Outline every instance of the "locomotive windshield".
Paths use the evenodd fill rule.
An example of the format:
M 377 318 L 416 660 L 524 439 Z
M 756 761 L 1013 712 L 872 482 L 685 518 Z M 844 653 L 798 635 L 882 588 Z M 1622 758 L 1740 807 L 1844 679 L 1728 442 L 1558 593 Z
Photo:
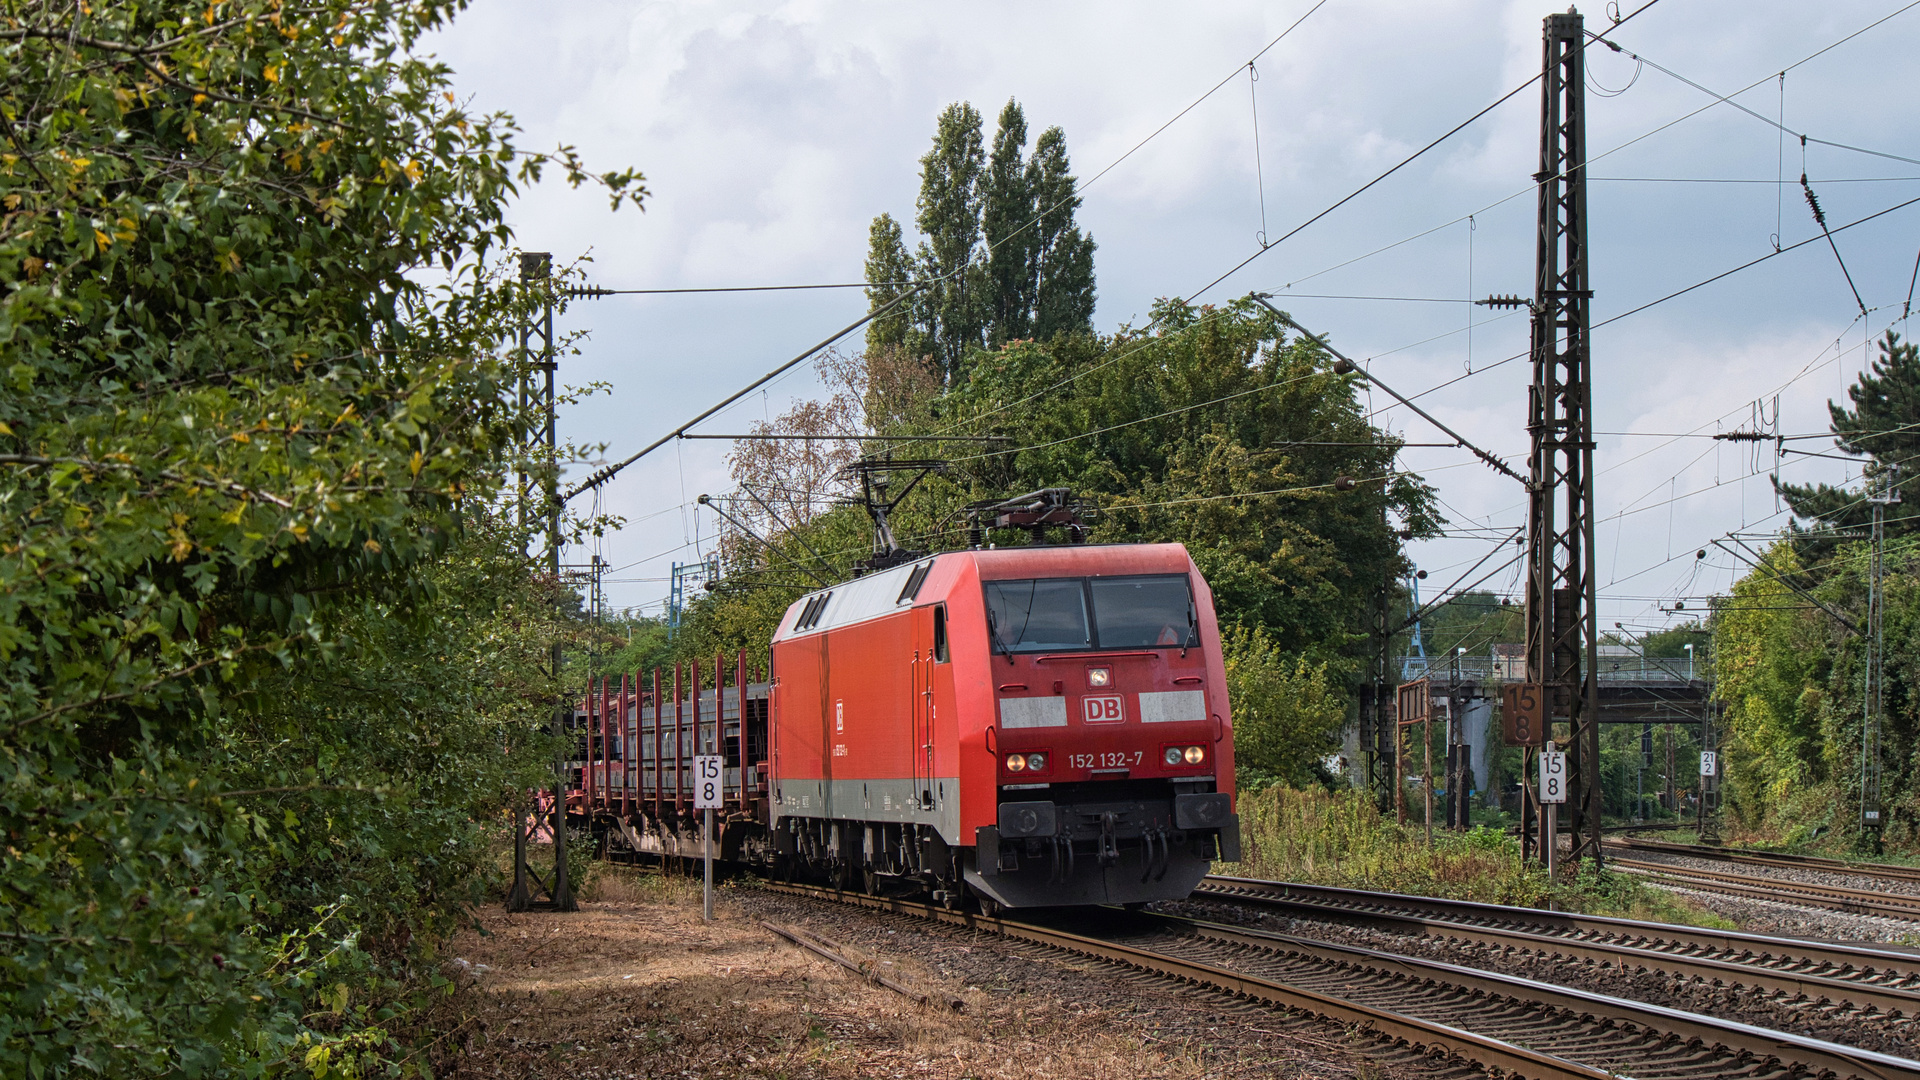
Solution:
M 989 616 L 998 649 L 1010 651 L 1031 651 L 1051 649 L 1087 649 L 1093 645 L 1089 634 L 1083 581 L 1076 579 L 993 581 L 985 583 Z
M 1185 575 L 1161 575 L 1148 577 L 990 581 L 984 585 L 995 650 L 1011 652 L 1129 648 L 1187 647 L 1197 638 L 1189 584 Z

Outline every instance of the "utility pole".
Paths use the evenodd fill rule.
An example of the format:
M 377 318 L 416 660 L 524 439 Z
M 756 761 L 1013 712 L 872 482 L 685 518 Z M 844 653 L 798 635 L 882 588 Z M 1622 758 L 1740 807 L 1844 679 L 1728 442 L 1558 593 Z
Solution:
M 1880 733 L 1884 692 L 1884 521 L 1886 506 L 1900 502 L 1897 465 L 1888 465 L 1879 475 L 1867 478 L 1868 500 L 1872 508 L 1871 543 L 1867 631 L 1865 635 L 1867 652 L 1863 704 L 1861 815 L 1862 828 L 1874 853 L 1880 853 L 1882 832 Z
M 1596 640 L 1589 310 L 1592 293 L 1588 276 L 1583 19 L 1570 11 L 1544 19 L 1540 171 L 1536 174 L 1538 202 L 1536 288 L 1532 308 L 1531 354 L 1533 366 L 1529 424 L 1531 441 L 1527 592 L 1526 681 L 1544 686 L 1549 733 L 1556 719 L 1568 726 L 1571 858 L 1601 861 L 1601 801 Z M 1539 845 L 1554 843 L 1543 827 Z
M 548 285 L 551 274 L 551 253 L 521 252 L 520 281 L 541 293 L 540 313 L 522 322 L 517 344 L 527 374 L 521 379 L 519 402 L 542 409 L 544 426 L 538 437 L 544 445 L 544 498 L 546 509 L 546 563 L 557 590 L 561 579 L 561 505 L 558 494 L 556 403 L 556 367 L 552 295 Z M 563 692 L 553 715 L 552 732 L 559 747 L 554 765 L 555 774 L 548 826 L 552 836 L 555 862 L 550 888 L 530 871 L 526 858 L 527 823 L 523 818 L 516 829 L 515 877 L 508 903 L 509 910 L 527 910 L 533 905 L 527 879 L 546 887 L 553 911 L 577 911 L 568 876 L 566 803 L 567 767 L 571 755 L 573 702 Z M 557 682 L 563 677 L 563 647 L 556 637 L 551 649 L 551 670 Z M 523 468 L 521 485 L 522 525 L 528 522 L 529 485 Z

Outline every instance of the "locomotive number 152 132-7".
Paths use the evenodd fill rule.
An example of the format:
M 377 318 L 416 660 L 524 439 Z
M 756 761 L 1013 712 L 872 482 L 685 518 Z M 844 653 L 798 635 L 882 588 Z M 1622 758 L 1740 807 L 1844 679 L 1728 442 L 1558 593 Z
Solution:
M 1144 756 L 1144 751 L 1119 751 L 1088 754 L 1068 754 L 1069 767 L 1090 769 L 1101 768 L 1124 768 L 1139 764 Z

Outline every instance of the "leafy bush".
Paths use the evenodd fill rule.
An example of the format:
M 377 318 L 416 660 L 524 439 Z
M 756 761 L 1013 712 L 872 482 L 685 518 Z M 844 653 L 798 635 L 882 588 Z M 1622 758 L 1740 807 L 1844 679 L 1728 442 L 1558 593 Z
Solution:
M 506 801 L 551 759 L 537 732 L 557 692 L 534 647 L 560 631 L 555 584 L 528 573 L 525 536 L 496 515 L 510 467 L 552 468 L 519 456 L 531 426 L 515 402 L 524 359 L 498 346 L 542 295 L 484 268 L 484 256 L 505 241 L 504 202 L 549 163 L 585 180 L 572 154 L 528 155 L 512 147 L 510 119 L 466 114 L 447 89 L 447 72 L 411 49 L 459 5 L 444 0 L 372 5 L 326 0 L 295 10 L 275 0 L 11 6 L 0 30 L 0 208 L 0 510 L 0 936 L 0 1075 L 252 1076 L 289 1067 L 370 1069 L 425 1006 L 432 938 L 457 918 L 482 855 L 475 836 L 498 826 Z M 616 194 L 635 190 L 635 175 L 603 177 Z M 448 275 L 439 289 L 413 280 L 426 267 Z

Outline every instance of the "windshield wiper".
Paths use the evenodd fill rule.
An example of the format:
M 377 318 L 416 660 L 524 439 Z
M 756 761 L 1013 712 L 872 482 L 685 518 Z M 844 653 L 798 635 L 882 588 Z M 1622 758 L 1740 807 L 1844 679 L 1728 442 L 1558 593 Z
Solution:
M 990 606 L 987 613 L 988 617 L 990 635 L 995 651 L 1003 653 L 1011 666 L 1015 664 L 1010 648 L 1002 639 L 999 632 L 998 618 Z

